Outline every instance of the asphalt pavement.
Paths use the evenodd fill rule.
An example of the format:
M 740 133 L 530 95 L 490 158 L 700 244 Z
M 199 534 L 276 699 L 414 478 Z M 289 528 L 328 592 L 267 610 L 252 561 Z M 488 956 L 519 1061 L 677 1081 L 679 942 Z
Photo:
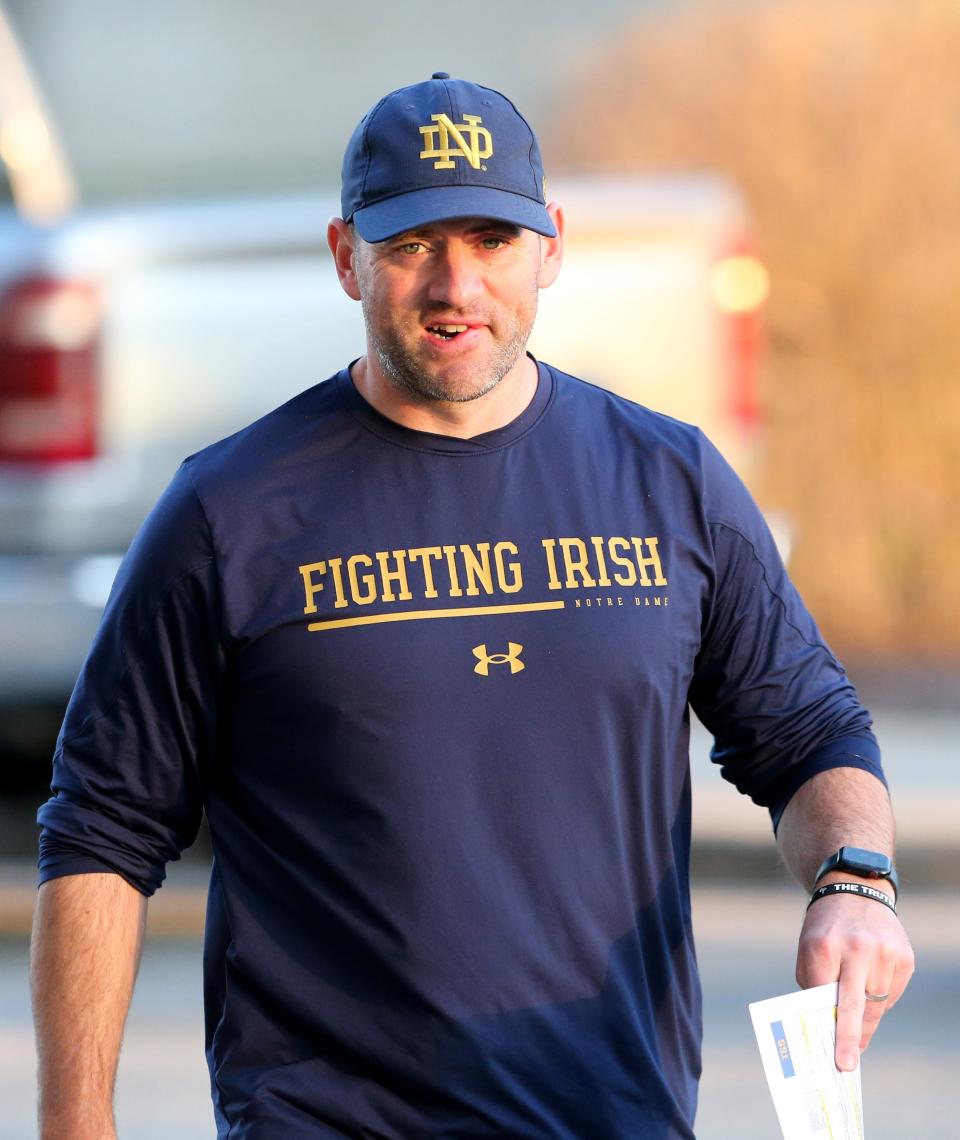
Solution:
M 960 897 L 956 889 L 960 855 L 960 690 L 930 707 L 901 707 L 893 700 L 873 707 L 898 818 L 903 918 L 917 951 L 918 971 L 903 1001 L 887 1016 L 862 1065 L 867 1140 L 950 1140 L 958 1134 L 950 1089 L 960 1062 L 956 1025 L 960 1007 Z M 697 1128 L 698 1140 L 772 1140 L 780 1134 L 765 1086 L 746 1003 L 793 990 L 794 949 L 806 899 L 778 865 L 767 815 L 727 787 L 706 758 L 710 738 L 698 729 L 692 746 L 694 801 L 694 914 L 705 1001 L 704 1071 Z M 200 952 L 206 871 L 202 856 L 171 866 L 169 880 L 150 904 L 150 936 L 128 1025 L 118 1084 L 118 1122 L 123 1140 L 200 1140 L 214 1135 L 202 1043 Z M 35 897 L 34 861 L 23 852 L 21 858 L 0 861 L 0 1138 L 11 1140 L 34 1138 L 35 1061 L 29 1015 L 26 938 Z
M 698 1140 L 774 1140 L 779 1134 L 747 1012 L 747 1002 L 795 990 L 793 963 L 804 899 L 796 888 L 701 887 L 694 891 L 695 924 L 704 991 L 704 1066 L 697 1129 Z M 901 1003 L 887 1016 L 861 1065 L 867 1140 L 952 1140 L 957 1134 L 951 1089 L 960 1057 L 955 1031 L 960 1002 L 960 956 L 957 952 L 960 917 L 956 896 L 938 891 L 915 894 L 904 902 L 903 915 L 917 948 L 919 971 Z M 209 1140 L 214 1134 L 203 1051 L 199 938 L 165 937 L 156 929 L 146 949 L 127 1030 L 118 1081 L 117 1114 L 121 1140 Z M 3 1140 L 34 1138 L 34 1058 L 26 984 L 27 950 L 24 938 L 0 940 L 0 1100 Z

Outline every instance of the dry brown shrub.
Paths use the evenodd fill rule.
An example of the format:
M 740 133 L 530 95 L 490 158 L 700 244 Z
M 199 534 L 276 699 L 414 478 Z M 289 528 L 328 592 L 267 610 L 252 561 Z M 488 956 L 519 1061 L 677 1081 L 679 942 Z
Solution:
M 943 0 L 773 0 L 679 8 L 641 21 L 588 58 L 546 133 L 545 149 L 550 169 L 714 169 L 727 173 L 744 189 L 754 215 L 757 243 L 772 272 L 764 393 L 768 430 L 759 493 L 766 506 L 787 510 L 796 525 L 793 575 L 831 640 L 852 658 L 960 660 L 960 6 Z

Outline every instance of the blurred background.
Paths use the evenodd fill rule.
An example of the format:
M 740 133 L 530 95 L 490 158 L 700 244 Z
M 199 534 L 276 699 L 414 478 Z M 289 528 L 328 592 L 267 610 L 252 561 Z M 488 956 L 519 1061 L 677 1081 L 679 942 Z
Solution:
M 14 1106 L 10 1136 L 31 1136 L 32 1060 L 24 985 L 24 934 L 32 905 L 33 814 L 49 778 L 49 759 L 63 707 L 130 535 L 182 457 L 323 378 L 362 350 L 360 315 L 334 282 L 323 234 L 337 203 L 340 156 L 354 123 L 385 92 L 442 70 L 505 90 L 539 131 L 550 192 L 568 207 L 570 251 L 559 285 L 545 293 L 533 349 L 545 359 L 703 427 L 730 458 L 760 501 L 802 593 L 875 714 L 899 814 L 901 855 L 923 971 L 864 1062 L 870 1137 L 954 1135 L 936 1104 L 957 1051 L 945 1014 L 960 998 L 960 924 L 954 890 L 960 846 L 960 213 L 960 6 L 952 0 L 624 0 L 488 1 L 476 11 L 370 0 L 361 9 L 304 0 L 168 0 L 161 6 L 109 0 L 0 0 L 0 928 L 1 1104 Z M 764 815 L 719 785 L 703 731 L 695 738 L 696 890 L 708 1020 L 701 1138 L 775 1136 L 744 1003 L 792 988 L 792 955 L 803 902 L 777 865 Z M 130 1135 L 209 1135 L 199 1029 L 199 943 L 205 852 L 202 840 L 157 898 L 158 948 L 148 956 L 121 1093 Z M 157 1096 L 157 1071 L 193 1090 L 175 1110 Z M 729 891 L 757 891 L 758 906 L 725 908 Z

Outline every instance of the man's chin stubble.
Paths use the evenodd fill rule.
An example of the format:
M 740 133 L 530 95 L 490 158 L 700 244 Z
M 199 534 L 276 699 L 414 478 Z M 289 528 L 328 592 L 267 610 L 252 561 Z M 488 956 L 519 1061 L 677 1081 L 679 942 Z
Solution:
M 424 373 L 417 367 L 416 362 L 401 349 L 395 348 L 391 352 L 381 341 L 373 341 L 373 347 L 383 372 L 397 389 L 425 404 L 443 403 L 468 403 L 481 398 L 493 390 L 514 366 L 525 348 L 525 343 L 519 346 L 517 353 L 511 360 L 509 351 L 504 352 L 480 387 L 464 390 L 451 390 L 435 381 L 433 377 Z

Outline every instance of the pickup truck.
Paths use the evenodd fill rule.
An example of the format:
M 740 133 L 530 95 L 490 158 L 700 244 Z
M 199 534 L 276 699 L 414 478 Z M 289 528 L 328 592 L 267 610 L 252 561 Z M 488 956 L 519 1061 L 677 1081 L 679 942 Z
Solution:
M 26 222 L 12 205 L 0 205 L 0 750 L 10 781 L 14 756 L 47 757 L 60 715 L 96 626 L 117 566 L 137 526 L 184 456 L 239 427 L 358 356 L 364 347 L 360 309 L 340 291 L 325 244 L 326 222 L 340 210 L 334 195 L 196 201 L 75 211 L 53 226 Z M 557 285 L 544 292 L 531 350 L 542 358 L 648 405 L 701 425 L 746 475 L 759 411 L 756 394 L 757 321 L 765 287 L 763 269 L 746 247 L 744 205 L 730 185 L 710 177 L 610 177 L 551 183 L 550 196 L 565 204 L 568 221 L 566 264 Z

